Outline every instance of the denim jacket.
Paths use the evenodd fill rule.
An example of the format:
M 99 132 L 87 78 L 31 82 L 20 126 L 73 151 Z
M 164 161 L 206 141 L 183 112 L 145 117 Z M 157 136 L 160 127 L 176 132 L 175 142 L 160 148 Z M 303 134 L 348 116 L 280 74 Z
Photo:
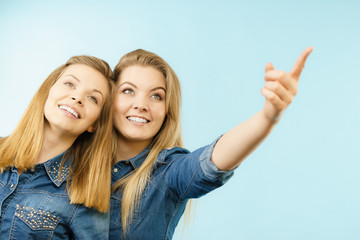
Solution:
M 19 175 L 17 169 L 13 167 L 0 173 L 0 239 L 18 240 L 31 239 L 41 240 L 58 239 L 108 239 L 109 229 L 109 213 L 99 213 L 96 209 L 91 209 L 79 204 L 70 204 L 70 200 L 66 190 L 66 184 L 69 173 L 69 161 L 65 162 L 61 176 L 58 175 L 64 153 L 42 164 L 37 164 L 33 170 L 27 170 Z
M 119 189 L 114 192 L 111 198 L 110 225 L 110 240 L 121 239 L 139 240 L 164 239 L 172 239 L 173 234 L 178 223 L 181 217 L 184 212 L 187 201 L 191 198 L 196 198 L 200 197 L 222 185 L 233 175 L 233 171 L 220 171 L 210 160 L 215 143 L 207 146 L 190 153 L 188 150 L 177 147 L 170 149 L 164 149 L 158 156 L 155 168 L 147 185 L 142 195 L 140 205 L 135 211 L 133 221 L 128 230 L 125 238 L 123 234 L 121 222 L 121 207 L 122 191 Z M 140 166 L 144 161 L 149 151 L 149 147 L 135 157 L 126 161 L 120 161 L 115 164 L 112 170 L 112 184 Z

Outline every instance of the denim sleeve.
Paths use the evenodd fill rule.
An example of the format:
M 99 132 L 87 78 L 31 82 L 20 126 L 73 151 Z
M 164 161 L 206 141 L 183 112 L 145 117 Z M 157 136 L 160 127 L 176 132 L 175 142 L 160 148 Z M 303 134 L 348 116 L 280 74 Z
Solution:
M 70 225 L 70 227 L 74 235 L 74 239 L 78 239 L 105 240 L 109 238 L 110 218 L 109 213 L 99 213 L 96 209 L 92 208 L 88 208 L 80 204 Z
M 213 149 L 217 141 L 215 141 L 211 144 L 201 148 L 193 152 L 177 152 L 176 149 L 169 150 L 167 158 L 171 160 L 163 173 L 163 175 L 165 184 L 175 197 L 181 200 L 200 197 L 226 183 L 233 174 L 233 170 L 229 171 L 222 171 L 217 168 L 211 160 Z

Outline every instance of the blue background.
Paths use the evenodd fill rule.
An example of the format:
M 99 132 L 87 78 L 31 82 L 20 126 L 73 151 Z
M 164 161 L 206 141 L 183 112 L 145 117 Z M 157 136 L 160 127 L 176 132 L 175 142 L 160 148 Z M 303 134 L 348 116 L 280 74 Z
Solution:
M 73 55 L 87 54 L 106 59 L 113 68 L 121 56 L 129 51 L 140 48 L 152 51 L 163 57 L 174 69 L 181 80 L 183 96 L 182 119 L 185 146 L 192 150 L 211 142 L 220 135 L 260 110 L 264 101 L 259 89 L 264 85 L 264 66 L 269 60 L 276 68 L 289 71 L 300 53 L 306 46 L 314 46 L 314 51 L 309 58 L 299 83 L 299 93 L 269 138 L 238 168 L 234 177 L 223 187 L 198 200 L 195 214 L 187 227 L 180 223 L 173 239 L 300 239 L 360 239 L 360 159 L 358 155 L 360 130 L 360 73 L 359 68 L 360 44 L 360 1 L 308 1 L 193 1 L 92 1 L 35 1 L 5 0 L 0 2 L 0 105 L 1 109 L 0 126 L 0 137 L 11 133 L 38 87 L 51 72 Z

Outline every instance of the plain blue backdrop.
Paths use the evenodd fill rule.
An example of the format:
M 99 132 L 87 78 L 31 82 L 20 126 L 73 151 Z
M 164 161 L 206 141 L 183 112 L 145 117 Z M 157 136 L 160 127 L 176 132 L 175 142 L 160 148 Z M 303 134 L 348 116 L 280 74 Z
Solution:
M 264 85 L 264 67 L 267 62 L 272 62 L 276 68 L 289 71 L 300 53 L 306 46 L 314 46 L 314 51 L 309 58 L 300 81 L 298 94 L 278 125 L 268 139 L 237 169 L 234 177 L 223 187 L 198 200 L 195 214 L 187 227 L 180 223 L 173 239 L 242 239 L 247 240 L 360 239 L 360 165 L 359 161 L 360 111 L 360 60 L 360 2 L 347 0 L 293 1 L 158 1 L 38 1 L 2 0 L 0 4 L 0 105 L 1 109 L 0 126 L 0 137 L 11 133 L 38 87 L 53 70 L 74 55 L 87 54 L 105 59 L 113 68 L 122 55 L 134 49 L 141 48 L 155 52 L 168 61 L 180 78 L 183 93 L 182 122 L 185 144 L 188 149 L 193 150 L 208 143 L 261 109 L 264 101 L 259 89 Z

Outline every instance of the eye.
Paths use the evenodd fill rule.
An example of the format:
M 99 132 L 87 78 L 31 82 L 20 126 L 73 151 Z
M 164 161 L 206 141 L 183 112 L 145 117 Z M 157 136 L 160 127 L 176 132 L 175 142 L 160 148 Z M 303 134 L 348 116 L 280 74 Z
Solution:
M 127 88 L 127 89 L 122 90 L 122 93 L 127 94 L 134 94 L 134 91 L 131 89 Z
M 64 85 L 68 87 L 74 88 L 74 84 L 70 82 L 65 82 Z
M 161 100 L 162 100 L 162 98 L 159 94 L 155 94 L 151 96 L 152 99 Z
M 98 104 L 98 100 L 94 97 L 92 96 L 88 96 L 88 97 L 90 100 L 91 101 L 95 103 L 96 104 Z

